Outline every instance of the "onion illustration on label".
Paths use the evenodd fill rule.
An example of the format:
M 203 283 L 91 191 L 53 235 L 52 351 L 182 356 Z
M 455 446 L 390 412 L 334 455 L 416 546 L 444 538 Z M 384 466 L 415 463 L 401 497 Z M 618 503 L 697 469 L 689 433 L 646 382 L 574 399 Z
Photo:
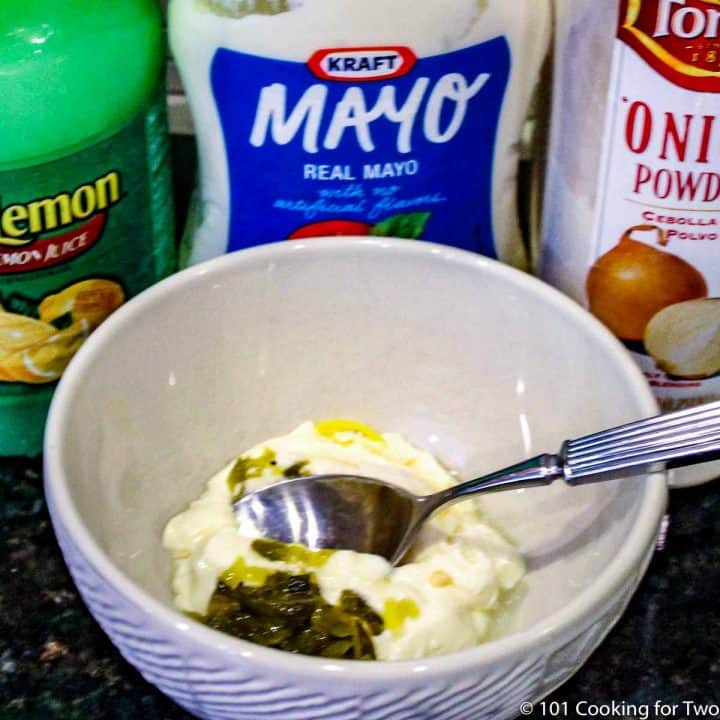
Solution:
M 650 225 L 640 225 L 627 229 L 618 244 L 599 258 L 590 269 L 587 277 L 586 286 L 590 310 L 622 340 L 631 341 L 642 341 L 648 323 L 654 315 L 665 307 L 687 300 L 701 298 L 707 295 L 707 285 L 703 276 L 694 266 L 680 257 L 631 238 L 634 231 L 657 231 L 660 246 L 668 244 L 665 235 L 660 228 Z
M 656 314 L 649 322 L 645 332 L 644 341 L 646 349 L 654 359 L 657 365 L 671 375 L 684 378 L 707 378 L 720 372 L 720 297 L 685 301 L 669 306 Z

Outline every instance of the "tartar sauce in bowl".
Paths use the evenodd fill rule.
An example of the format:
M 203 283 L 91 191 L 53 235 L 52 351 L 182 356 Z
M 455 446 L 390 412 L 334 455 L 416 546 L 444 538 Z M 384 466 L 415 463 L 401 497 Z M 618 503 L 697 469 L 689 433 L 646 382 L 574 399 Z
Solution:
M 266 440 L 234 459 L 210 479 L 202 495 L 167 523 L 162 540 L 173 561 L 173 588 L 176 606 L 212 627 L 252 641 L 290 651 L 332 657 L 391 660 L 412 659 L 459 650 L 483 642 L 491 632 L 494 616 L 523 578 L 524 566 L 518 551 L 484 519 L 476 499 L 447 507 L 429 520 L 403 565 L 393 568 L 383 557 L 344 550 L 310 550 L 298 545 L 289 545 L 245 535 L 233 516 L 232 503 L 243 494 L 286 478 L 309 474 L 347 473 L 380 478 L 418 495 L 435 492 L 457 483 L 457 479 L 429 453 L 416 448 L 396 433 L 381 433 L 355 421 L 333 420 L 317 423 L 305 422 L 287 435 Z

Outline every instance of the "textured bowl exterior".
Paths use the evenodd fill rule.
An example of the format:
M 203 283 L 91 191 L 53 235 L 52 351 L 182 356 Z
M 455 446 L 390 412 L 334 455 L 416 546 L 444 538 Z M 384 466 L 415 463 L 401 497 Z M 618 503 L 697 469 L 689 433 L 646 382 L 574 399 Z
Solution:
M 370 682 L 338 682 L 330 670 L 323 678 L 309 676 L 300 682 L 283 674 L 281 667 L 271 674 L 259 672 L 251 660 L 218 652 L 186 631 L 183 623 L 167 625 L 159 622 L 151 608 L 145 607 L 117 590 L 73 541 L 53 508 L 53 497 L 48 497 L 54 528 L 70 572 L 89 610 L 123 655 L 150 682 L 191 713 L 207 720 L 438 720 L 509 720 L 518 716 L 522 702 L 537 702 L 567 680 L 587 659 L 623 613 L 653 554 L 650 546 L 643 561 L 608 598 L 600 598 L 592 613 L 575 625 L 499 661 L 463 668 L 427 679 L 421 672 L 408 676 L 402 685 L 381 679 Z

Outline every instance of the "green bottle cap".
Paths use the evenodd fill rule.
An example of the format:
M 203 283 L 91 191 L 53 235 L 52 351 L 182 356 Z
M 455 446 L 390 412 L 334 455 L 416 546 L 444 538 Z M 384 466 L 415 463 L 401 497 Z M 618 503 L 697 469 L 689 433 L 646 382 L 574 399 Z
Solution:
M 0 19 L 0 95 L 3 99 L 2 128 L 0 135 L 0 168 L 21 167 L 53 159 L 99 139 L 120 127 L 139 110 L 156 87 L 165 57 L 165 42 L 159 6 L 155 0 L 2 0 Z

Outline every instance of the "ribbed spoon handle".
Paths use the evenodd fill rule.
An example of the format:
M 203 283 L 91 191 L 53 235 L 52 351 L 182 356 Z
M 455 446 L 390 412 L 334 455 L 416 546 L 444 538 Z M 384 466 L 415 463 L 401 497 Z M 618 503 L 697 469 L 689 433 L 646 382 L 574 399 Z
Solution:
M 685 410 L 658 416 L 634 422 L 565 442 L 559 454 L 564 462 L 565 480 L 570 484 L 578 484 L 664 469 L 664 463 L 673 462 L 675 466 L 684 466 L 720 458 L 720 401 L 698 406 Z

